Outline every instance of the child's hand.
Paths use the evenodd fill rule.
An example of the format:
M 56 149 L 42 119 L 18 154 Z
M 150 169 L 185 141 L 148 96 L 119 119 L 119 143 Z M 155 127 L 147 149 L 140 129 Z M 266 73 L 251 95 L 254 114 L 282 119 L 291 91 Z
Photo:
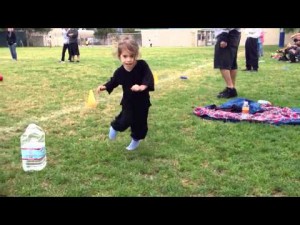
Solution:
M 97 92 L 98 94 L 102 91 L 106 90 L 106 86 L 102 85 L 99 85 L 97 89 Z
M 140 86 L 136 84 L 132 86 L 131 89 L 131 90 L 136 92 L 141 91 L 140 88 Z
M 136 84 L 132 86 L 131 89 L 132 91 L 139 92 L 143 91 L 148 87 L 145 85 L 138 85 Z

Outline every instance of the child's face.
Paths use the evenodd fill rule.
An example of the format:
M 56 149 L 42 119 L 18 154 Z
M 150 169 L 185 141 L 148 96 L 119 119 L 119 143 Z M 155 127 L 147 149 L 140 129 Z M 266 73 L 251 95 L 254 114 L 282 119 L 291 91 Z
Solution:
M 127 50 L 123 50 L 119 57 L 120 60 L 124 67 L 127 71 L 131 71 L 134 67 L 136 63 L 136 59 L 135 55 L 131 52 L 130 52 Z

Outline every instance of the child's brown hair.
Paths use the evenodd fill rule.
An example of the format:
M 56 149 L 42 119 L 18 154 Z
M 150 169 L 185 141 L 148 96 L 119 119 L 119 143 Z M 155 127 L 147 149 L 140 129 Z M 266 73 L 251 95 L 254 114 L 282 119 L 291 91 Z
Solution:
M 119 42 L 118 41 L 117 51 L 117 55 L 119 58 L 121 54 L 124 49 L 127 50 L 132 53 L 135 58 L 138 58 L 139 54 L 139 46 L 137 42 L 131 37 L 130 36 L 126 36 L 122 38 L 121 38 Z

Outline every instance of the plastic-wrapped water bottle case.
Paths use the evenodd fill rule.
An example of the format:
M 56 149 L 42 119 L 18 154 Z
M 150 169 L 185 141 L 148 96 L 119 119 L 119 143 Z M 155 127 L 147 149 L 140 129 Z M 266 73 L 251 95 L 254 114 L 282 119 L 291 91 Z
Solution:
M 25 131 L 21 136 L 20 138 L 21 146 L 22 166 L 24 171 L 39 171 L 45 168 L 45 167 L 47 163 L 46 153 L 45 138 L 45 133 L 42 128 L 32 123 L 33 124 L 29 124 Z

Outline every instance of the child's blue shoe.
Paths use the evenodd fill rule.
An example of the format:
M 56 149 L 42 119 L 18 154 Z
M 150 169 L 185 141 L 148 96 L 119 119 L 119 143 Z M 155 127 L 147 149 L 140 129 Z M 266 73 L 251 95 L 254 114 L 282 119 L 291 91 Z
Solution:
M 133 150 L 137 148 L 139 146 L 140 140 L 138 140 L 132 139 L 130 144 L 128 144 L 130 145 L 125 148 L 128 150 Z
M 116 139 L 117 133 L 117 131 L 113 129 L 113 128 L 111 125 L 109 132 L 109 139 L 112 140 Z

